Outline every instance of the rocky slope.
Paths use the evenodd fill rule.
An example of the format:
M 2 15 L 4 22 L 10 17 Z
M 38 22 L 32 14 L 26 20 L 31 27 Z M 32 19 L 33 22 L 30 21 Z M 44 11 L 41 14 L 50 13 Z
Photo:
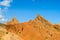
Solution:
M 6 38 L 10 38 L 10 39 L 6 39 L 6 40 L 10 40 L 10 39 L 13 40 L 10 38 L 10 36 L 17 39 L 16 40 L 60 40 L 60 25 L 57 24 L 54 25 L 48 21 L 44 19 L 42 16 L 38 15 L 34 20 L 31 20 L 27 22 L 21 23 L 18 20 L 16 20 L 16 18 L 14 18 L 10 22 L 7 22 L 4 26 L 3 28 L 4 28 L 4 31 L 5 33 L 4 34 L 6 34 L 6 31 L 7 31 L 9 36 L 8 37 L 6 37 L 7 35 L 4 36 L 2 38 L 4 37 L 5 38 L 6 37 Z M 11 35 L 15 35 L 15 36 L 11 36 Z M 5 30 L 7 30 L 5 31 Z M 1 26 L 2 26 L 2 25 Z M 1 28 L 0 28 L 1 29 Z M 15 40 L 15 39 L 14 40 Z
M 23 39 L 14 33 L 8 32 L 6 28 L 6 25 L 2 24 L 0 24 L 0 40 L 23 40 Z

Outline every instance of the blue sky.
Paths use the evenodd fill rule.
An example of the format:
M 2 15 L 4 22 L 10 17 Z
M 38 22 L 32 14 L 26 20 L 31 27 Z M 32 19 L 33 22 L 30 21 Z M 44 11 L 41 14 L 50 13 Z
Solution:
M 13 0 L 13 3 L 12 1 L 10 8 L 9 6 L 8 11 L 3 13 L 3 16 L 9 20 L 13 19 L 12 18 L 12 17 L 16 17 L 18 21 L 19 20 L 21 22 L 29 21 L 30 19 L 34 20 L 32 19 L 37 18 L 35 17 L 39 14 L 49 21 L 53 23 L 60 23 L 60 0 Z

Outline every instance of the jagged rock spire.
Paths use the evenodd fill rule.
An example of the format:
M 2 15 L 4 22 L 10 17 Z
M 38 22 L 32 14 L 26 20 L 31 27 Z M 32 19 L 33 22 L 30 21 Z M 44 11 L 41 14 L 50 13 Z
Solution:
M 35 19 L 34 22 L 37 22 L 35 23 L 40 24 L 51 25 L 51 23 L 45 19 L 39 14 L 38 15 Z
M 11 25 L 9 24 L 14 25 L 20 23 L 18 21 L 18 19 L 17 21 L 15 17 L 13 17 L 11 21 L 6 23 L 6 25 Z
M 12 19 L 12 22 L 17 23 L 18 23 L 18 21 L 14 16 Z
M 48 21 L 46 20 L 45 20 L 39 13 L 38 16 L 34 19 L 37 21 Z
M 40 20 L 44 18 L 39 14 L 38 15 L 36 18 L 36 19 Z

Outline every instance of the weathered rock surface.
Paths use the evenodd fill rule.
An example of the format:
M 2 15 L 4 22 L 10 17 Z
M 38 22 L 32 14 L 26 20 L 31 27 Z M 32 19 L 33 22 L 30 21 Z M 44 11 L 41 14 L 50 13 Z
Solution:
M 8 32 L 5 25 L 4 24 L 0 24 L 0 40 L 23 40 L 21 37 L 14 33 L 10 32 Z
M 39 15 L 34 20 L 31 20 L 29 22 L 19 23 L 19 21 L 18 20 L 16 20 L 16 18 L 14 18 L 10 22 L 8 22 L 5 24 L 6 27 L 2 27 L 5 28 L 7 30 L 7 32 L 9 32 L 9 34 L 8 34 L 9 36 L 8 37 L 6 37 L 7 35 L 3 36 L 5 38 L 5 37 L 8 38 L 12 35 L 11 33 L 13 33 L 13 35 L 15 35 L 15 36 L 12 37 L 16 38 L 16 40 L 60 40 L 60 25 L 56 24 L 54 25 L 48 21 L 44 19 L 42 16 Z M 16 36 L 16 35 L 18 35 Z M 0 28 L 1 29 L 1 28 Z M 19 39 L 20 38 L 20 39 Z M 8 40 L 9 40 L 9 39 Z M 11 39 L 12 40 L 12 39 Z

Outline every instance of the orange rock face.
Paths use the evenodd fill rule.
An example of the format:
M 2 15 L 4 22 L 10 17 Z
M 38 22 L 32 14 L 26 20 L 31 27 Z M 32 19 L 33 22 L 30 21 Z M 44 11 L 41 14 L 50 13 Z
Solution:
M 12 21 L 6 23 L 6 25 L 14 25 L 20 23 L 15 19 L 17 18 L 13 18 Z
M 34 19 L 36 20 L 32 20 L 28 22 L 20 23 L 15 19 L 17 18 L 13 18 L 12 21 L 6 23 L 7 28 L 8 32 L 10 32 L 14 33 L 18 35 L 22 38 L 24 39 L 22 40 L 60 40 L 60 27 L 59 29 L 60 25 L 56 25 L 58 24 L 54 25 L 52 24 L 39 15 Z

